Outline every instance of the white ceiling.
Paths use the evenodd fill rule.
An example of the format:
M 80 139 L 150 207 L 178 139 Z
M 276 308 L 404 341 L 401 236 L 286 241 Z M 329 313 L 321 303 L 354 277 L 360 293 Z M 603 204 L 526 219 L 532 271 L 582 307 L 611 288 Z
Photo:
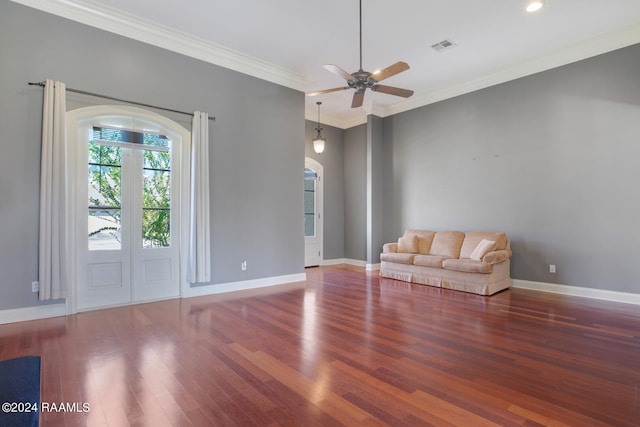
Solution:
M 386 116 L 450 97 L 640 42 L 640 0 L 546 0 L 546 7 L 535 13 L 525 13 L 525 0 L 363 0 L 363 68 L 371 72 L 401 60 L 410 63 L 411 69 L 386 80 L 384 84 L 415 90 L 413 97 L 406 99 L 367 91 L 364 108 L 350 109 L 352 90 L 306 98 L 306 117 L 315 121 L 317 117 L 316 101 L 322 101 L 322 122 L 344 128 L 365 122 L 367 112 Z M 345 85 L 344 80 L 322 68 L 323 64 L 335 64 L 351 73 L 358 69 L 359 55 L 358 0 L 179 0 L 13 0 L 20 3 L 199 58 L 306 92 Z M 430 46 L 447 38 L 456 43 L 456 48 L 441 52 L 434 51 Z

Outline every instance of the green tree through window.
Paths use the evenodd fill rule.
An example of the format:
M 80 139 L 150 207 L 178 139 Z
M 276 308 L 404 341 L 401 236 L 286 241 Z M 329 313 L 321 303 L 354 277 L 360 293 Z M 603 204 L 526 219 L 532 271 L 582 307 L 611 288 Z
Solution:
M 143 237 L 143 246 L 148 247 L 166 247 L 170 246 L 170 201 L 171 179 L 170 165 L 171 161 L 169 152 L 161 152 L 144 150 L 144 157 L 143 182 L 143 215 L 142 219 Z
M 171 168 L 170 141 L 167 136 L 107 128 L 93 127 L 93 139 L 89 144 L 89 215 L 90 219 L 89 230 L 90 249 L 116 249 L 120 248 L 122 180 L 122 148 L 143 149 L 142 178 L 142 247 L 167 247 L 171 244 L 170 221 L 171 185 Z

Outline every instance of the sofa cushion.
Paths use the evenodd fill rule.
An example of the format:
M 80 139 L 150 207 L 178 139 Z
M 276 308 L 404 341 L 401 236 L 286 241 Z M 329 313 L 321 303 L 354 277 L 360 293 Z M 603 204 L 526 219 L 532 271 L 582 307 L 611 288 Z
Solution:
M 403 253 L 381 253 L 380 256 L 381 261 L 384 261 L 410 265 L 413 264 L 415 254 Z
M 510 258 L 511 254 L 509 250 L 498 250 L 490 252 L 483 257 L 483 262 L 491 264 L 496 264 L 504 261 Z
M 408 229 L 404 232 L 404 236 L 415 235 L 418 239 L 418 253 L 428 255 L 436 232 L 426 230 Z
M 484 256 L 488 253 L 496 249 L 496 242 L 491 240 L 482 239 L 471 254 L 469 258 L 476 261 L 481 261 Z
M 413 235 L 405 236 L 399 238 L 397 248 L 398 253 L 418 253 L 418 240 L 417 236 Z
M 443 231 L 439 232 L 436 232 L 433 240 L 429 254 L 443 256 L 449 258 L 458 258 L 460 254 L 461 246 L 465 236 L 465 234 L 459 231 Z
M 484 239 L 496 242 L 496 250 L 503 250 L 507 248 L 507 238 L 506 234 L 502 232 L 481 231 L 479 232 L 469 232 L 465 234 L 464 241 L 461 248 L 459 258 L 470 258 L 471 254 L 481 241 Z
M 443 261 L 449 258 L 443 256 L 433 255 L 416 255 L 413 261 L 413 264 L 416 265 L 437 268 L 442 268 Z
M 397 252 L 397 243 L 385 243 L 383 246 L 383 252 Z
M 443 261 L 443 268 L 448 270 L 452 270 L 464 272 L 475 273 L 491 273 L 493 269 L 492 264 L 487 263 L 480 261 L 476 261 L 469 259 L 447 259 Z

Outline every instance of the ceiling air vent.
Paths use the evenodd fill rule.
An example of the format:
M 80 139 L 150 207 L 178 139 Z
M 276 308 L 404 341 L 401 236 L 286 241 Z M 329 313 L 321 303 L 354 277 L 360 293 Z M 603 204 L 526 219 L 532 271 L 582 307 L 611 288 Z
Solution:
M 456 46 L 456 44 L 450 40 L 446 39 L 442 41 L 435 44 L 431 46 L 436 51 L 440 52 L 451 49 L 452 48 Z

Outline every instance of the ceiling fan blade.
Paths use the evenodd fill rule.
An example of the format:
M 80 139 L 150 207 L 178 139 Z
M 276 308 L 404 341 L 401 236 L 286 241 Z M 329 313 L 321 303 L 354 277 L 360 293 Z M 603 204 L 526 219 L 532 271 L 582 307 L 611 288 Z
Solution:
M 375 81 L 379 82 L 409 69 L 409 64 L 402 61 L 400 61 L 380 71 L 373 74 L 372 77 Z
M 348 81 L 349 80 L 355 80 L 353 76 L 341 68 L 335 65 L 331 64 L 326 64 L 328 65 L 324 65 L 324 68 L 329 71 L 339 76 Z
M 351 108 L 357 108 L 362 106 L 363 104 L 365 90 L 364 89 L 360 89 L 355 92 L 353 98 Z
M 306 93 L 307 96 L 316 96 L 322 94 L 334 92 L 344 90 L 351 89 L 348 87 L 339 87 L 335 88 L 322 90 Z
M 410 90 L 394 87 L 382 85 L 375 85 L 370 88 L 374 91 L 407 98 L 413 95 L 414 91 Z

